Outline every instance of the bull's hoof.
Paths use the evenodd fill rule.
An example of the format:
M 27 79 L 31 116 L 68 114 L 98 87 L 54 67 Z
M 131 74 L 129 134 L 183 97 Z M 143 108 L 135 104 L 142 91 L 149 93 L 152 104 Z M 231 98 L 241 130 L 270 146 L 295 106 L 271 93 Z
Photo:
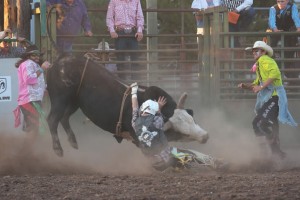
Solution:
M 69 140 L 70 145 L 75 149 L 78 149 L 78 145 L 76 141 L 74 142 L 75 141 L 71 141 Z
M 63 150 L 60 144 L 53 143 L 53 149 L 56 155 L 60 157 L 64 156 L 63 155 Z
M 60 157 L 63 157 L 63 150 L 61 149 L 54 149 L 55 154 Z
M 72 135 L 68 137 L 68 140 L 70 144 L 74 149 L 78 149 L 78 145 L 75 137 L 73 133 Z

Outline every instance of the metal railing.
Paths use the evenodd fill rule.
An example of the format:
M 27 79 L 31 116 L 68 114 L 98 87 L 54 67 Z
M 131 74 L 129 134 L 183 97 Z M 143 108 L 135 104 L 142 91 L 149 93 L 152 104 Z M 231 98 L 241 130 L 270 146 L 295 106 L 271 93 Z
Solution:
M 129 65 L 137 63 L 144 67 L 140 70 L 131 70 L 130 66 L 128 70 L 121 71 L 117 71 L 116 75 L 128 74 L 128 77 L 124 81 L 128 83 L 135 81 L 145 85 L 158 85 L 175 95 L 179 95 L 183 91 L 188 91 L 199 99 L 205 104 L 216 104 L 220 101 L 246 99 L 255 99 L 255 94 L 245 91 L 239 90 L 236 85 L 240 82 L 248 82 L 252 81 L 255 75 L 249 70 L 254 62 L 252 56 L 248 54 L 244 51 L 244 46 L 240 47 L 234 47 L 234 38 L 237 37 L 246 39 L 244 45 L 252 46 L 255 40 L 262 40 L 263 37 L 269 38 L 273 35 L 281 35 L 281 37 L 292 35 L 296 33 L 237 32 L 233 33 L 228 31 L 228 23 L 227 10 L 222 7 L 215 7 L 204 10 L 197 11 L 204 16 L 204 36 L 190 33 L 161 34 L 144 34 L 145 41 L 151 38 L 158 39 L 158 44 L 155 49 L 148 49 L 148 43 L 141 43 L 138 51 L 140 58 L 138 62 L 128 61 L 122 62 L 118 61 L 113 57 L 113 63 L 117 64 L 122 63 Z M 53 60 L 56 53 L 45 30 L 44 24 L 48 24 L 53 38 L 59 37 L 56 33 L 56 13 L 53 11 L 47 23 L 42 20 L 46 20 L 46 15 L 41 12 L 36 24 L 42 24 L 36 27 L 40 34 L 40 39 L 38 43 L 44 51 L 48 59 Z M 297 99 L 300 96 L 298 91 L 291 89 L 299 89 L 299 85 L 293 86 L 287 84 L 293 81 L 297 82 L 299 78 L 293 79 L 283 77 L 289 97 Z M 96 53 L 91 49 L 97 47 L 97 44 L 75 44 L 74 54 L 82 54 L 88 51 Z M 283 74 L 287 71 L 293 71 L 298 74 L 299 69 L 291 69 L 287 70 L 282 64 L 288 61 L 299 61 L 298 54 L 293 58 L 286 58 L 282 57 L 276 58 Z M 191 12 L 196 10 L 190 9 L 144 9 L 145 12 Z M 273 49 L 281 55 L 288 51 L 300 51 L 299 47 L 285 47 L 283 41 L 280 46 Z M 95 34 L 91 39 L 110 42 L 112 44 L 109 34 Z M 173 38 L 176 43 L 161 42 Z M 120 52 L 127 53 L 133 51 L 118 51 L 116 50 L 109 53 L 116 53 Z M 98 12 L 100 9 L 89 9 L 90 12 Z M 106 64 L 111 62 L 104 62 L 100 61 L 99 64 Z M 138 78 L 131 79 L 135 75 L 139 75 Z M 81 38 L 84 36 L 76 36 L 76 38 Z M 103 8 L 102 12 L 107 11 Z

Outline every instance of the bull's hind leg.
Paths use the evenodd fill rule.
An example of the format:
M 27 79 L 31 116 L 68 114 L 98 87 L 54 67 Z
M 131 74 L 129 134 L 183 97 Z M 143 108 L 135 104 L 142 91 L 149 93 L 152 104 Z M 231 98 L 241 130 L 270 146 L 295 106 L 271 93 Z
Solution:
M 78 106 L 69 106 L 64 114 L 63 118 L 60 121 L 64 129 L 68 136 L 68 140 L 70 144 L 73 148 L 78 149 L 78 146 L 75 135 L 72 129 L 71 128 L 69 121 L 70 116 L 78 109 Z
M 59 109 L 54 109 L 54 107 L 52 106 L 49 114 L 47 120 L 50 131 L 52 138 L 53 145 L 53 149 L 56 154 L 61 157 L 63 156 L 63 150 L 60 143 L 57 130 L 59 122 L 63 115 L 63 112 Z

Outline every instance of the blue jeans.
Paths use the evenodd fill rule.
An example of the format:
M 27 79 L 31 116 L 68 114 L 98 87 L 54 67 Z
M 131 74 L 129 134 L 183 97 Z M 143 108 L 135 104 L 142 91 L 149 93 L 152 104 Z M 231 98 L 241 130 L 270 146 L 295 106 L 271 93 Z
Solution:
M 57 52 L 60 54 L 64 53 L 71 54 L 72 54 L 73 48 L 72 49 L 73 45 L 73 40 L 71 40 L 68 38 L 57 38 Z
M 116 50 L 138 50 L 138 42 L 136 38 L 135 37 L 135 32 L 133 32 L 129 34 L 125 34 L 124 31 L 119 31 L 116 33 L 120 36 L 116 39 L 115 40 L 115 46 Z M 126 61 L 126 56 L 127 54 L 130 56 L 130 60 L 133 61 L 137 61 L 139 56 L 139 53 L 137 52 L 128 53 L 118 52 L 120 53 L 116 53 L 117 61 Z M 126 63 L 120 63 L 122 64 L 117 64 L 117 67 L 119 71 L 126 70 L 130 69 L 130 66 L 126 65 Z M 135 64 L 131 64 L 131 70 L 137 70 L 139 69 L 138 64 L 134 63 Z

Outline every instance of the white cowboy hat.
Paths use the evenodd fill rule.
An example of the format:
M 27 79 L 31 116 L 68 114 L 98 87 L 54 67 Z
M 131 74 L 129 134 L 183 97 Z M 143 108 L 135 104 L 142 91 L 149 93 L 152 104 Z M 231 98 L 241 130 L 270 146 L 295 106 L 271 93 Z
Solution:
M 115 49 L 110 49 L 109 44 L 106 42 L 104 42 L 104 45 L 101 41 L 98 45 L 98 48 L 93 50 L 96 50 L 101 51 L 105 50 L 105 51 L 109 50 L 113 50 Z M 104 50 L 103 48 L 104 46 Z
M 254 47 L 249 47 L 245 48 L 245 50 L 260 49 L 261 49 L 267 52 L 267 55 L 271 57 L 273 56 L 273 49 L 268 45 L 264 42 L 262 41 L 256 41 L 253 46 Z

